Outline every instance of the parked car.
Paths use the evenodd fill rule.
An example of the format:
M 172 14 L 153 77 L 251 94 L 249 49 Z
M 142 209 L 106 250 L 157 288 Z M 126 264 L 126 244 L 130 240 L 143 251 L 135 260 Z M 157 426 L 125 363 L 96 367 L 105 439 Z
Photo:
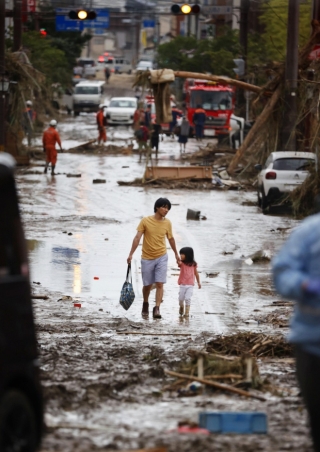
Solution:
M 270 154 L 264 166 L 258 164 L 254 167 L 259 171 L 257 188 L 258 204 L 264 212 L 267 207 L 273 204 L 295 189 L 298 185 L 302 184 L 308 175 L 308 168 L 315 164 L 316 160 L 315 154 L 310 152 L 295 152 L 285 151 L 281 152 L 274 152 Z
M 133 124 L 133 119 L 134 113 L 137 107 L 137 99 L 134 97 L 112 97 L 106 111 L 107 121 L 109 125 L 129 125 Z
M 43 428 L 43 404 L 39 373 L 39 364 L 31 298 L 30 284 L 28 272 L 27 249 L 20 217 L 13 170 L 15 161 L 11 155 L 0 152 L 0 203 L 1 207 L 0 224 L 0 451 L 8 451 L 35 452 L 40 446 Z
M 137 72 L 140 71 L 152 70 L 153 68 L 153 63 L 150 61 L 141 61 L 137 64 L 136 69 Z
M 104 91 L 103 87 L 104 83 L 103 81 L 87 81 L 89 80 L 79 83 L 75 86 L 73 96 L 73 107 L 74 115 L 78 116 L 80 112 L 97 112 L 99 108 L 99 105 L 103 103 L 104 99 Z

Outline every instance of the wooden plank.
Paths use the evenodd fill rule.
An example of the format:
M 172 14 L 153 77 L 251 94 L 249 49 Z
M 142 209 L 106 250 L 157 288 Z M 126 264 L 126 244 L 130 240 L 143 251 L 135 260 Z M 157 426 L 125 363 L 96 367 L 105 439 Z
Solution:
M 153 167 L 155 166 L 150 166 L 146 168 L 145 174 L 145 178 L 150 179 L 165 179 L 169 180 L 190 179 L 201 179 L 212 180 L 212 166 L 161 166 Z
M 160 336 L 191 336 L 191 333 L 151 333 L 135 331 L 128 331 L 124 332 L 120 331 L 116 331 L 117 334 L 120 334 L 124 335 L 129 334 L 133 335 L 133 334 L 137 335 Z

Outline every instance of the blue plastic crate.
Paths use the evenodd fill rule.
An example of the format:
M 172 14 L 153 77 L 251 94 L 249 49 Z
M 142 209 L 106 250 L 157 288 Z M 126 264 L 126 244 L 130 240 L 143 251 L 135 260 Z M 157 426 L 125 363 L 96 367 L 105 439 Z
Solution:
M 213 433 L 227 433 L 250 434 L 267 434 L 267 414 L 260 412 L 203 412 L 199 414 L 199 427 L 204 428 Z

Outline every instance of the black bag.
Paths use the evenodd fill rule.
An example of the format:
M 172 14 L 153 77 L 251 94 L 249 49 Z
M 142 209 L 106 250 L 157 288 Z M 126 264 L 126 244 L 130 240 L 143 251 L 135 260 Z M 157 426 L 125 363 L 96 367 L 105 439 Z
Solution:
M 143 140 L 144 136 L 144 131 L 140 128 L 141 129 L 136 130 L 134 134 L 135 136 L 138 140 Z
M 135 296 L 132 284 L 131 264 L 128 264 L 126 279 L 125 283 L 123 285 L 120 296 L 120 303 L 122 307 L 126 310 L 128 310 L 132 304 L 134 300 Z

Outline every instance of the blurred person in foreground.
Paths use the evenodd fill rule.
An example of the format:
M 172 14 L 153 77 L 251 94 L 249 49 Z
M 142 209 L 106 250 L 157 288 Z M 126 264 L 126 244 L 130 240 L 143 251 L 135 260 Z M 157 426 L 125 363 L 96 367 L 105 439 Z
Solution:
M 48 129 L 44 131 L 42 141 L 43 139 L 43 150 L 46 154 L 46 162 L 44 172 L 46 175 L 48 167 L 51 162 L 51 176 L 55 175 L 55 168 L 57 160 L 57 151 L 55 145 L 58 144 L 60 148 L 61 152 L 63 152 L 62 148 L 61 141 L 58 131 L 56 129 L 57 121 L 53 119 L 50 121 Z
M 279 294 L 286 298 L 296 301 L 289 337 L 289 341 L 294 344 L 295 351 L 297 380 L 309 415 L 311 432 L 315 451 L 320 452 L 320 319 L 320 213 L 306 218 L 297 229 L 293 231 L 289 238 L 273 261 L 273 274 L 275 286 Z M 320 212 L 320 197 L 317 201 L 317 211 Z

